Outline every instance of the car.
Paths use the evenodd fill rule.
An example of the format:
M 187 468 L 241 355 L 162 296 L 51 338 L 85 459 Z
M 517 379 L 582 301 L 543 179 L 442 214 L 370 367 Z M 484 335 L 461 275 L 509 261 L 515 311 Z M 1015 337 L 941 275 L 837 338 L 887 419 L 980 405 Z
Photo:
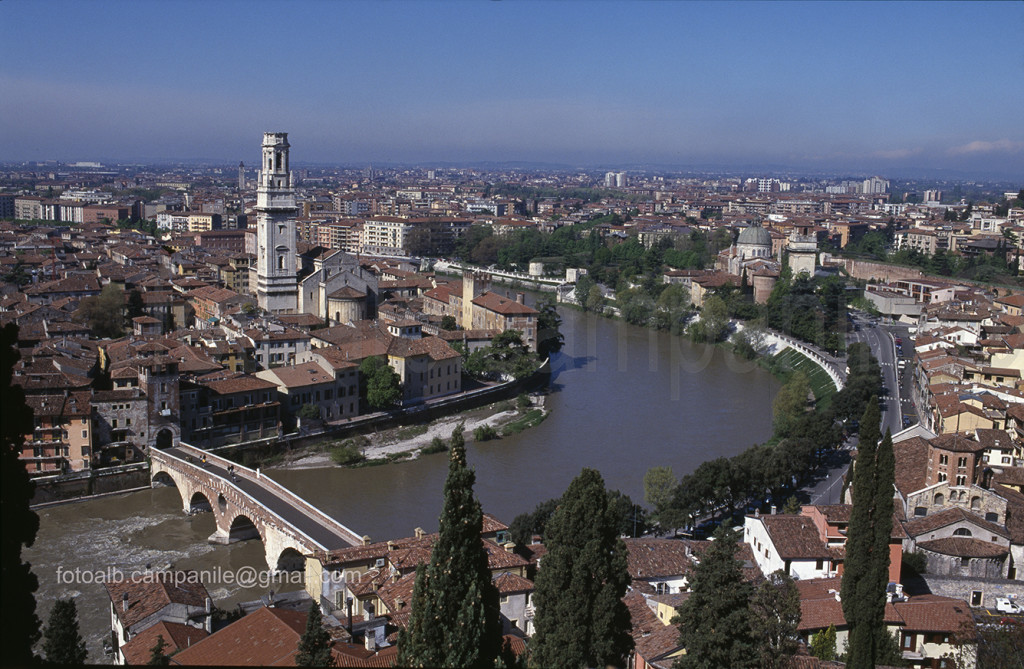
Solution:
M 1015 600 L 1005 597 L 996 598 L 996 610 L 1003 613 L 1020 614 L 1022 610 L 1021 606 L 1017 604 Z

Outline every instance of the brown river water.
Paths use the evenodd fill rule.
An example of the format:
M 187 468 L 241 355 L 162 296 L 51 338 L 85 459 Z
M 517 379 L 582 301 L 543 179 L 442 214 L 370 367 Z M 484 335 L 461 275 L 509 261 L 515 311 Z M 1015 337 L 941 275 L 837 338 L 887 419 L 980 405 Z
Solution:
M 477 474 L 476 491 L 486 511 L 507 522 L 545 499 L 559 496 L 584 466 L 600 470 L 609 488 L 618 489 L 643 503 L 643 476 L 651 466 L 670 465 L 677 477 L 716 457 L 734 455 L 771 435 L 771 402 L 780 384 L 758 366 L 715 348 L 691 344 L 681 338 L 566 309 L 562 313 L 566 347 L 553 361 L 552 389 L 546 404 L 551 413 L 543 423 L 518 435 L 468 446 L 468 457 Z M 55 597 L 76 595 L 83 636 L 88 640 L 91 662 L 104 662 L 101 643 L 109 633 L 109 599 L 98 579 L 112 573 L 170 566 L 221 573 L 265 570 L 263 548 L 256 540 L 225 546 L 205 542 L 215 528 L 210 514 L 185 515 L 175 488 L 158 488 L 39 510 L 41 525 L 35 544 L 25 552 L 40 582 L 37 611 L 44 622 Z M 379 540 L 411 535 L 416 527 L 435 532 L 447 462 L 443 453 L 411 461 L 358 469 L 269 470 L 271 476 L 357 532 Z M 295 590 L 302 584 L 263 581 L 243 586 L 224 577 L 206 584 L 216 604 L 227 609 L 275 590 Z

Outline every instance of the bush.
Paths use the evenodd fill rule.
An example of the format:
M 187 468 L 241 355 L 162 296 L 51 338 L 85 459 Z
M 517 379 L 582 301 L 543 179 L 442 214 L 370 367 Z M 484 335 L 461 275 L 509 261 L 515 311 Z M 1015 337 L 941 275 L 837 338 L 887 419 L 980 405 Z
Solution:
M 923 553 L 916 551 L 904 551 L 902 555 L 902 560 L 903 566 L 919 574 L 925 574 L 926 572 L 927 564 L 925 556 Z
M 473 434 L 475 440 L 479 442 L 499 438 L 500 436 L 496 429 L 489 425 L 481 425 L 474 429 Z
M 359 449 L 348 442 L 343 443 L 345 444 L 330 447 L 330 456 L 335 463 L 339 465 L 349 465 L 357 463 L 365 459 L 365 457 Z
M 447 446 L 444 440 L 439 437 L 434 437 L 429 445 L 421 449 L 421 454 L 430 454 L 443 452 L 447 451 Z
M 517 397 L 516 401 L 517 409 L 524 410 L 532 406 L 531 400 L 528 394 L 522 393 Z

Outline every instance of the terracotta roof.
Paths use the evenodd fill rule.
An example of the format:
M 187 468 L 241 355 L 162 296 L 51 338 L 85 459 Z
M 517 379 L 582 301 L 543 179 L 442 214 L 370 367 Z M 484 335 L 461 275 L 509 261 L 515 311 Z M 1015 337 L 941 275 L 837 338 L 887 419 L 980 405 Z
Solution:
M 172 604 L 180 604 L 195 607 L 205 608 L 208 592 L 203 584 L 196 582 L 196 572 L 154 572 L 134 579 L 114 580 L 104 583 L 117 615 L 125 627 L 129 627 Z M 124 610 L 124 597 L 127 593 L 128 610 Z
M 992 534 L 1008 538 L 1008 534 L 1004 528 L 957 507 L 946 509 L 946 510 L 907 522 L 904 526 L 909 536 L 918 537 L 946 526 L 961 522 L 968 522 Z
M 923 632 L 939 632 L 958 633 L 973 625 L 973 618 L 966 602 L 955 599 L 933 595 L 920 595 L 903 602 L 896 602 L 892 605 L 902 618 L 904 629 Z
M 926 487 L 926 478 L 929 446 L 927 441 L 920 437 L 913 437 L 893 444 L 895 464 L 895 485 L 904 497 Z
M 628 551 L 627 558 L 627 569 L 632 579 L 649 579 L 688 574 L 693 569 L 694 563 L 687 550 L 687 544 L 681 541 L 668 539 L 630 538 L 624 540 Z
M 303 612 L 263 607 L 176 654 L 173 659 L 175 663 L 183 665 L 239 665 L 258 666 L 280 665 L 293 666 L 299 640 L 305 629 L 307 614 Z
M 526 593 L 534 591 L 534 583 L 528 579 L 508 572 L 503 572 L 492 578 L 494 583 L 501 595 L 505 595 L 517 593 Z
M 660 621 L 649 606 L 644 596 L 635 592 L 627 594 L 623 599 L 630 614 L 631 632 L 635 645 L 636 653 L 648 663 L 680 649 L 679 638 L 679 629 L 673 625 L 666 625 Z
M 831 555 L 813 522 L 810 518 L 799 515 L 778 514 L 776 515 L 763 515 L 758 517 L 764 525 L 781 559 L 829 559 Z
M 929 541 L 918 542 L 917 547 L 924 550 L 950 556 L 973 558 L 990 558 L 1007 556 L 1010 548 L 986 541 L 964 537 L 948 537 Z
M 168 656 L 181 649 L 187 648 L 208 636 L 207 630 L 188 625 L 173 622 L 161 621 L 132 636 L 129 642 L 122 646 L 121 651 L 125 658 L 125 665 L 147 665 L 152 655 L 151 651 L 158 641 L 158 637 L 162 636 L 167 645 L 164 649 L 164 655 Z
M 538 315 L 538 311 L 526 305 L 489 291 L 472 300 L 473 304 L 494 312 L 507 316 L 516 315 Z

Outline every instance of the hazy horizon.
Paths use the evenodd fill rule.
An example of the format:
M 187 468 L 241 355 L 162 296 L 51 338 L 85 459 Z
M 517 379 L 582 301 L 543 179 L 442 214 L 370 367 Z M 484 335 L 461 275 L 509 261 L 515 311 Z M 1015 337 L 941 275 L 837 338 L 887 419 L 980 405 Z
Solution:
M 0 161 L 257 162 L 262 131 L 288 131 L 295 164 L 552 164 L 588 168 L 653 165 L 729 170 L 772 165 L 792 171 L 889 174 L 919 171 L 1013 179 L 1024 177 L 1024 90 L 1022 86 L 1024 3 L 852 3 L 430 2 L 346 3 L 196 2 L 108 2 L 0 2 L 8 37 L 0 45 L 0 123 Z

